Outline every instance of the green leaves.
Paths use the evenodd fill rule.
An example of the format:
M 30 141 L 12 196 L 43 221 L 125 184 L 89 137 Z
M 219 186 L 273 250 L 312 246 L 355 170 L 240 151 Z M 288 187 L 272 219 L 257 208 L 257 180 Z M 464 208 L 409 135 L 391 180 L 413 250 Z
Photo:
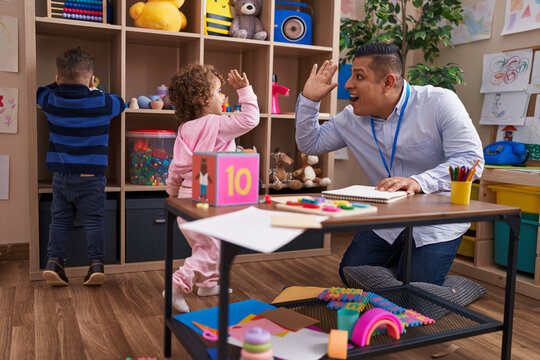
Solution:
M 405 59 L 409 50 L 421 50 L 426 64 L 431 64 L 439 56 L 440 50 L 439 46 L 453 46 L 451 39 L 451 33 L 452 27 L 447 24 L 457 24 L 463 19 L 461 3 L 459 0 L 399 0 L 394 2 L 389 0 L 367 0 L 363 3 L 366 15 L 363 20 L 342 19 L 340 31 L 340 48 L 342 52 L 347 49 L 339 63 L 345 64 L 353 61 L 356 48 L 361 45 L 376 42 L 388 42 L 397 46 L 402 52 Z M 417 63 L 408 73 L 409 79 L 418 82 L 415 84 L 429 84 L 454 89 L 452 85 L 464 82 L 460 66 L 441 67 L 439 72 L 434 71 L 435 67 Z M 408 4 L 412 4 L 419 12 L 409 10 L 405 19 L 401 10 Z
M 413 85 L 431 85 L 449 89 L 455 92 L 456 91 L 454 85 L 457 84 L 465 83 L 464 74 L 463 70 L 455 63 L 448 63 L 447 65 L 442 67 L 436 66 L 430 66 L 423 64 L 418 64 L 411 66 L 408 75 L 409 82 Z

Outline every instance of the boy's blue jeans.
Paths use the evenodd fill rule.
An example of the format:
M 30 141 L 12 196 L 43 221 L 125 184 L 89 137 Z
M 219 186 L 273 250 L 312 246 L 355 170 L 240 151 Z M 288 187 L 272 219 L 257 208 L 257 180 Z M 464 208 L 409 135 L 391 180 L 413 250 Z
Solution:
M 339 273 L 344 284 L 348 286 L 343 273 L 343 268 L 349 266 L 359 266 L 364 265 L 383 266 L 394 270 L 398 279 L 402 281 L 402 273 L 405 260 L 403 255 L 406 233 L 402 232 L 392 245 L 372 231 L 359 231 L 354 237 L 351 243 L 344 254 L 340 264 Z M 416 247 L 413 239 L 410 278 L 411 282 L 424 282 L 442 285 L 447 274 L 452 264 L 460 244 L 462 236 L 458 238 L 450 241 Z
M 85 177 L 78 174 L 72 174 L 54 173 L 52 187 L 53 198 L 50 210 L 52 219 L 49 230 L 48 257 L 66 258 L 65 249 L 68 237 L 73 227 L 75 217 L 78 211 L 86 235 L 89 260 L 104 258 L 105 224 L 105 214 L 106 196 L 105 191 L 106 179 L 104 175 Z

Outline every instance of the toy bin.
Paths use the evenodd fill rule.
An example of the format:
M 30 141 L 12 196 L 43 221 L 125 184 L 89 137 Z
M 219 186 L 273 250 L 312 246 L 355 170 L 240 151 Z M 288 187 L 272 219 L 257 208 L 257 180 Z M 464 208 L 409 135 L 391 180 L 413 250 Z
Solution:
M 475 251 L 475 244 L 476 238 L 471 236 L 466 236 L 464 235 L 458 249 L 458 254 L 468 257 L 474 257 Z
M 488 185 L 488 188 L 496 193 L 496 203 L 509 206 L 519 207 L 524 212 L 539 214 L 540 208 L 540 187 L 515 185 Z
M 130 130 L 127 132 L 130 167 L 130 183 L 136 185 L 156 185 L 154 186 L 164 185 L 168 175 L 168 168 L 172 159 L 173 153 L 174 143 L 176 136 L 176 132 L 172 130 Z
M 472 183 L 470 199 L 473 200 L 478 200 L 479 198 L 479 184 L 477 183 Z M 478 223 L 474 222 L 472 224 L 471 222 L 470 230 L 476 230 L 476 226 L 477 224 Z M 475 239 L 472 240 L 475 241 Z
M 164 260 L 166 256 L 166 239 L 167 217 L 165 209 L 165 200 L 168 194 L 162 193 L 135 192 L 128 195 L 125 200 L 125 232 L 126 236 L 125 245 L 125 260 L 127 263 L 149 261 Z M 174 259 L 183 259 L 191 256 L 191 247 L 180 231 L 175 220 L 173 228 L 174 247 L 174 251 L 173 255 Z
M 537 243 L 537 239 L 539 223 L 539 215 L 523 212 L 520 229 L 520 238 L 518 248 L 517 269 L 529 273 L 535 273 L 535 266 Z M 494 261 L 501 265 L 506 266 L 508 259 L 508 251 L 510 228 L 506 223 L 500 221 L 496 221 L 494 226 L 495 238 Z
M 109 193 L 107 195 L 104 219 L 105 223 L 105 242 L 104 246 L 105 256 L 105 264 L 115 264 L 119 261 L 118 222 L 117 199 Z M 78 266 L 88 266 L 88 261 L 87 244 L 86 235 L 81 220 L 80 216 L 77 212 L 73 226 L 66 243 L 66 261 L 65 265 L 69 267 Z M 52 194 L 42 194 L 39 203 L 39 234 L 40 268 L 45 268 L 47 261 L 47 251 L 49 236 L 49 228 L 51 221 L 50 209 L 52 201 Z

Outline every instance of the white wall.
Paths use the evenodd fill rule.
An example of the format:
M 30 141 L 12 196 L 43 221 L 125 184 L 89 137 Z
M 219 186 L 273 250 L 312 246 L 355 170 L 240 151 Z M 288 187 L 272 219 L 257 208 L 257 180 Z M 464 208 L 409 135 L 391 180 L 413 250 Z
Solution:
M 18 97 L 18 132 L 14 134 L 0 133 L 0 155 L 9 155 L 10 159 L 9 188 L 9 200 L 0 200 L 0 244 L 17 243 L 27 243 L 29 239 L 28 215 L 29 211 L 29 177 L 28 152 L 34 150 L 28 147 L 28 131 L 29 121 L 26 110 L 29 106 L 35 106 L 35 89 L 27 91 L 27 78 L 25 36 L 25 19 L 24 8 L 27 0 L 15 0 L 8 2 L 0 1 L 0 15 L 18 17 L 18 72 L 6 72 L 0 71 L 0 87 L 19 88 Z

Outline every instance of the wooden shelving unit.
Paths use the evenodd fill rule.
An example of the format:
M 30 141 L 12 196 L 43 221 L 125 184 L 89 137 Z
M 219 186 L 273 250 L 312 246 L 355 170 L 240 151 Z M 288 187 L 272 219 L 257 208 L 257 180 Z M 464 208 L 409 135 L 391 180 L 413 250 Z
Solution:
M 462 257 L 456 258 L 451 270 L 463 274 L 469 277 L 478 279 L 501 287 L 505 286 L 505 281 L 506 268 L 502 266 L 498 265 L 494 262 L 494 243 L 493 222 L 478 222 L 476 230 L 475 255 L 473 259 Z M 484 169 L 480 182 L 479 195 L 479 200 L 494 203 L 496 202 L 496 194 L 488 188 L 488 185 L 497 184 L 511 184 L 531 186 L 538 186 L 540 183 L 540 174 L 524 173 L 502 169 Z M 532 297 L 540 300 L 540 228 L 539 228 L 537 240 L 537 254 L 534 275 L 518 273 L 516 284 L 516 292 L 522 294 Z
M 157 86 L 168 83 L 172 75 L 181 67 L 192 62 L 211 63 L 224 75 L 232 67 L 246 72 L 257 96 L 261 113 L 259 126 L 238 139 L 236 143 L 248 148 L 256 147 L 261 156 L 260 175 L 264 189 L 271 189 L 269 181 L 270 153 L 278 147 L 296 160 L 298 151 L 294 139 L 294 114 L 296 99 L 313 65 L 339 56 L 339 30 L 340 0 L 304 0 L 313 10 L 313 45 L 302 45 L 273 42 L 275 1 L 265 1 L 260 17 L 269 39 L 262 41 L 204 35 L 204 0 L 187 1 L 181 9 L 188 19 L 187 28 L 180 32 L 174 32 L 137 28 L 129 16 L 129 9 L 138 0 L 112 0 L 113 24 L 47 17 L 47 2 L 36 0 L 27 9 L 34 12 L 35 22 L 26 25 L 26 37 L 35 44 L 35 52 L 27 54 L 35 66 L 30 72 L 35 79 L 29 79 L 29 89 L 51 83 L 56 73 L 55 62 L 56 55 L 70 47 L 81 46 L 95 58 L 95 72 L 108 92 L 119 94 L 127 103 L 131 97 L 155 95 Z M 129 184 L 129 156 L 126 137 L 127 131 L 140 128 L 176 130 L 178 126 L 172 110 L 141 110 L 127 109 L 124 113 L 111 121 L 109 141 L 109 165 L 107 169 L 107 194 L 118 199 L 119 263 L 107 266 L 107 272 L 139 271 L 164 268 L 162 260 L 139 263 L 125 263 L 126 233 L 126 198 L 140 193 L 156 194 L 165 190 L 165 186 L 142 186 Z M 37 198 L 51 192 L 52 175 L 46 168 L 45 157 L 48 146 L 48 131 L 46 118 L 41 110 L 36 107 L 31 139 L 35 139 L 36 152 L 30 152 L 31 162 L 36 164 L 35 173 L 30 175 Z M 291 251 L 273 254 L 241 255 L 238 261 L 249 261 L 276 258 L 323 255 L 329 253 L 329 238 L 325 238 L 323 248 Z M 38 218 L 30 225 L 30 280 L 40 279 Z M 272 73 L 277 75 L 279 84 L 290 89 L 290 97 L 280 96 L 279 103 L 282 114 L 271 114 L 272 90 Z M 321 103 L 322 122 L 336 112 L 337 96 L 335 92 Z M 333 177 L 333 153 L 319 157 L 319 164 L 325 176 Z M 237 104 L 236 91 L 226 84 L 223 89 L 232 104 Z M 84 275 L 84 267 L 67 268 L 68 277 Z M 31 211 L 37 213 L 38 204 L 31 203 Z M 320 187 L 309 191 L 321 191 Z

